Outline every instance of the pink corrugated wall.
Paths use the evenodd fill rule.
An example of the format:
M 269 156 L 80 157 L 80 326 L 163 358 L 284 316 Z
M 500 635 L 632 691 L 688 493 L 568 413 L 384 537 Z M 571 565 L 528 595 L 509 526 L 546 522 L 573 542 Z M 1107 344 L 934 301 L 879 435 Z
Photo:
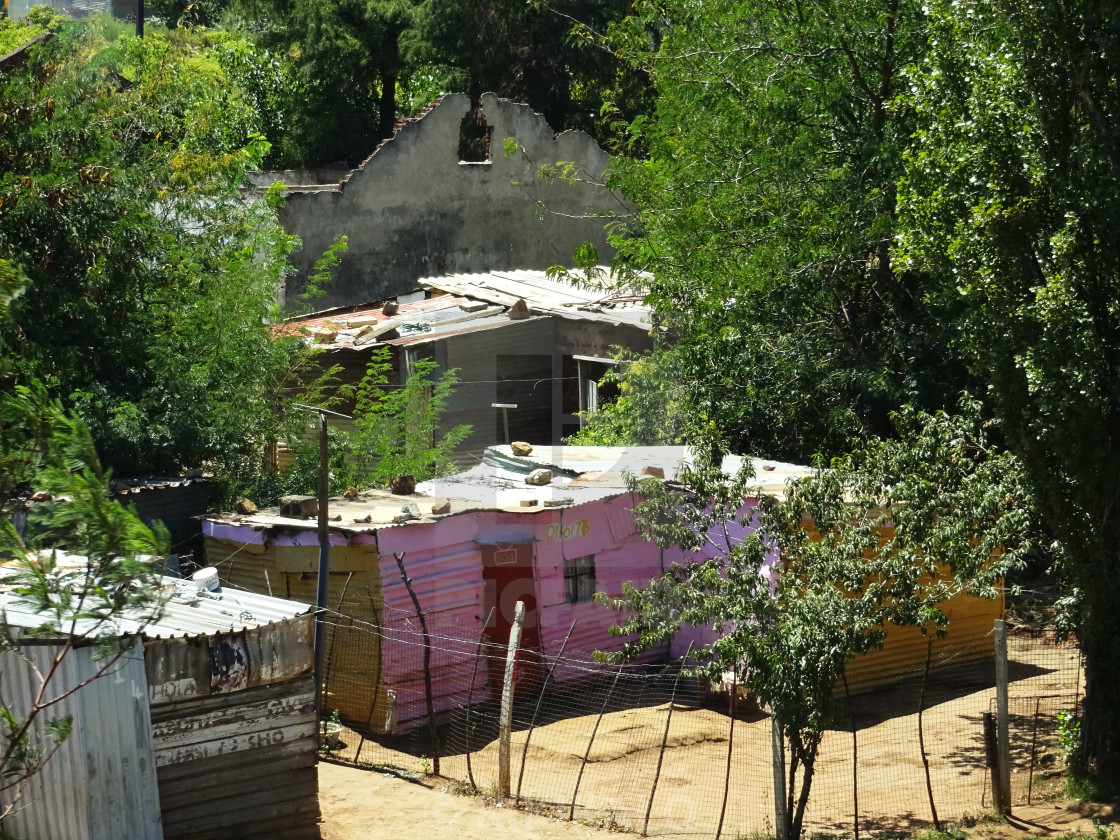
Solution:
M 481 552 L 476 542 L 478 523 L 473 515 L 460 515 L 434 523 L 385 528 L 376 533 L 385 606 L 386 643 L 382 645 L 383 671 L 386 686 L 397 692 L 397 712 L 400 728 L 426 715 L 424 691 L 422 637 L 411 598 L 403 584 L 394 554 L 400 554 L 422 608 L 432 639 L 432 676 L 433 706 L 438 715 L 466 701 L 470 692 L 475 646 L 481 630 Z M 475 691 L 485 697 L 487 673 L 483 666 L 475 677 Z
M 432 668 L 434 708 L 439 715 L 467 701 L 474 672 L 474 698 L 480 699 L 488 694 L 486 666 L 474 669 L 475 650 L 485 616 L 481 543 L 532 542 L 542 648 L 546 656 L 555 655 L 575 620 L 564 658 L 590 662 L 595 651 L 617 651 L 625 640 L 609 635 L 608 628 L 622 617 L 593 601 L 567 604 L 564 583 L 564 560 L 594 554 L 598 590 L 612 597 L 620 595 L 625 581 L 642 586 L 684 555 L 678 550 L 663 551 L 634 531 L 632 496 L 626 495 L 569 508 L 528 513 L 481 511 L 448 517 L 434 523 L 414 523 L 351 536 L 350 545 L 376 544 L 384 598 L 382 672 L 386 686 L 396 692 L 398 722 L 402 729 L 425 716 L 422 636 L 410 596 L 402 582 L 394 554 L 400 554 L 426 617 L 433 642 Z M 671 646 L 665 644 L 644 653 L 639 662 L 652 662 L 683 653 L 690 637 L 710 641 L 711 629 L 683 630 Z M 277 535 L 275 544 L 301 544 L 315 536 L 311 529 L 298 535 Z M 558 668 L 555 677 L 561 681 L 587 674 L 585 667 Z M 261 541 L 262 533 L 233 527 L 237 539 Z M 737 540 L 752 529 L 733 526 L 730 534 Z M 345 543 L 343 536 L 332 533 L 332 544 Z
M 564 559 L 595 554 L 598 589 L 612 596 L 620 595 L 624 581 L 642 584 L 661 573 L 661 550 L 634 532 L 629 496 L 536 514 L 477 512 L 450 517 L 439 522 L 381 529 L 377 534 L 387 630 L 392 642 L 383 648 L 385 684 L 397 692 L 398 721 L 401 725 L 425 716 L 421 649 L 414 609 L 392 554 L 401 552 L 433 637 L 433 704 L 438 715 L 464 702 L 470 691 L 475 646 L 484 620 L 481 550 L 478 542 L 534 542 L 534 567 L 543 653 L 555 656 L 574 618 L 577 622 L 564 656 L 590 661 L 595 650 L 619 650 L 623 640 L 610 635 L 608 629 L 620 616 L 593 601 L 567 604 L 564 585 Z M 487 668 L 480 667 L 475 677 L 475 698 L 487 696 Z M 666 657 L 667 645 L 648 651 L 640 661 L 651 662 Z M 557 680 L 571 679 L 587 673 L 579 668 L 557 669 Z

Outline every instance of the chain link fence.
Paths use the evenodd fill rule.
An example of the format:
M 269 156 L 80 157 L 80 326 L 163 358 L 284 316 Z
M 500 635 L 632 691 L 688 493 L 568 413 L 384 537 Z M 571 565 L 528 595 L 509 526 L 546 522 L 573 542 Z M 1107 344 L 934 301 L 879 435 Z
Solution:
M 769 716 L 735 685 L 712 685 L 682 672 L 676 664 L 636 667 L 597 663 L 591 651 L 521 650 L 517 658 L 511 735 L 510 794 L 520 806 L 538 813 L 661 837 L 738 838 L 775 833 L 773 730 Z M 495 796 L 499 793 L 499 706 L 507 646 L 492 645 L 475 629 L 441 624 L 438 616 L 426 618 L 427 635 L 414 614 L 398 613 L 363 619 L 333 614 L 328 635 L 324 709 L 339 709 L 344 729 L 330 751 L 336 761 L 412 774 L 437 772 L 468 789 Z M 806 833 L 842 836 L 907 831 L 940 821 L 956 821 L 992 808 L 983 715 L 996 710 L 993 660 L 961 662 L 934 653 L 928 666 L 888 686 L 840 697 L 838 718 L 821 743 L 804 823 Z M 1064 745 L 1059 712 L 1078 713 L 1083 683 L 1078 649 L 1048 633 L 1012 633 L 1008 643 L 1013 804 L 1037 803 L 1060 792 Z M 362 696 L 366 708 L 355 708 L 352 697 Z

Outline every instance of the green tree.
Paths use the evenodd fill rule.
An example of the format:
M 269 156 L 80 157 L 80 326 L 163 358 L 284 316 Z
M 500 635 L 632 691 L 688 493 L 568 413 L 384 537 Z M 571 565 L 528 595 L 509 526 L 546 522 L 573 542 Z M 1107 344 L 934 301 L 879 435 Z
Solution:
M 837 689 L 851 657 L 883 646 L 887 623 L 939 634 L 953 631 L 939 605 L 958 591 L 994 598 L 1002 575 L 1020 563 L 1030 547 L 1029 498 L 1013 458 L 991 446 L 977 404 L 965 404 L 965 416 L 928 415 L 908 409 L 896 415 L 897 439 L 876 439 L 808 477 L 790 480 L 781 499 L 751 489 L 754 476 L 748 462 L 735 476 L 724 475 L 719 448 L 700 448 L 692 466 L 680 476 L 687 495 L 653 478 L 633 482 L 642 497 L 636 509 L 639 525 L 664 548 L 680 545 L 690 559 L 640 589 L 627 583 L 613 606 L 631 614 L 613 632 L 638 635 L 638 641 L 624 645 L 622 658 L 668 640 L 682 624 L 715 627 L 721 637 L 691 654 L 716 681 L 729 672 L 769 708 L 784 738 L 788 760 L 786 838 L 799 838 L 823 731 L 835 721 Z M 744 506 L 744 498 L 759 497 L 758 506 Z M 743 539 L 741 528 L 755 529 Z
M 98 665 L 91 680 L 103 676 L 135 644 L 135 637 L 121 638 L 117 623 L 124 616 L 142 626 L 156 619 L 162 609 L 157 578 L 168 546 L 166 530 L 146 527 L 133 512 L 116 503 L 110 495 L 108 471 L 101 466 L 88 429 L 78 417 L 50 399 L 41 383 L 33 382 L 0 395 L 0 554 L 4 559 L 3 582 L 17 606 L 38 616 L 37 626 L 12 629 L 5 620 L 0 628 L 0 652 L 17 654 L 26 636 L 50 639 L 55 647 L 48 666 L 31 673 L 30 684 L 38 689 L 15 703 L 0 704 L 0 791 L 5 795 L 0 819 L 19 806 L 23 784 L 49 761 L 70 734 L 73 722 L 58 712 L 58 704 L 85 685 L 68 683 L 65 662 L 77 646 L 97 642 Z M 25 537 L 18 533 L 11 518 L 13 490 L 28 484 L 54 494 L 57 500 L 34 505 L 28 519 Z M 62 551 L 85 558 L 87 565 L 74 569 L 57 562 Z M 26 667 L 22 656 L 4 656 L 5 668 Z
M 398 115 L 398 82 L 411 69 L 411 48 L 418 0 L 334 0 L 325 3 L 314 0 L 243 0 L 234 6 L 258 29 L 261 44 L 277 53 L 291 57 L 306 100 L 295 116 L 294 130 L 300 133 L 309 164 L 345 159 L 355 164 L 369 154 L 380 139 L 391 137 Z
M 602 39 L 610 25 L 623 19 L 630 8 L 628 1 L 590 2 L 583 0 L 548 2 L 425 0 L 417 15 L 418 54 L 432 63 L 450 67 L 449 82 L 453 89 L 466 91 L 476 101 L 482 92 L 492 91 L 503 97 L 524 102 L 541 113 L 556 132 L 574 128 L 586 130 L 602 142 L 613 145 L 618 135 L 617 127 L 651 108 L 648 79 L 640 69 L 622 60 Z
M 437 374 L 434 359 L 418 358 L 407 372 L 404 384 L 398 384 L 389 348 L 376 348 L 371 354 L 365 375 L 358 384 L 339 388 L 338 403 L 352 405 L 353 424 L 347 428 L 328 427 L 329 492 L 336 496 L 350 487 L 387 486 L 396 475 L 409 474 L 419 481 L 453 472 L 456 468 L 452 458 L 455 448 L 469 435 L 471 426 L 444 427 L 440 421 L 458 380 L 455 369 Z M 259 497 L 269 504 L 283 493 L 316 493 L 321 458 L 317 436 L 313 441 L 308 435 L 293 444 L 294 462 L 270 483 L 273 489 L 262 486 Z
M 453 470 L 452 454 L 457 445 L 471 432 L 471 426 L 463 425 L 441 430 L 440 423 L 445 407 L 458 381 L 456 370 L 448 370 L 435 377 L 437 365 L 433 359 L 419 357 L 414 361 L 403 384 L 397 387 L 389 382 L 393 369 L 388 348 L 372 353 L 366 375 L 351 395 L 355 400 L 354 448 L 359 457 L 359 471 L 375 484 L 386 484 L 397 474 L 411 474 L 419 480 L 449 473 Z
M 619 228 L 617 267 L 650 272 L 645 276 L 625 275 L 628 283 L 645 288 L 668 333 L 658 366 L 671 371 L 687 392 L 690 412 L 721 427 L 734 450 L 803 462 L 817 452 L 839 453 L 854 435 L 891 434 L 889 412 L 907 402 L 933 408 L 951 405 L 970 380 L 950 349 L 953 310 L 925 297 L 926 276 L 919 270 L 895 270 L 892 254 L 897 180 L 915 123 L 913 109 L 894 105 L 908 65 L 920 59 L 926 48 L 924 17 L 915 0 L 885 0 L 743 3 L 636 2 L 633 16 L 611 30 L 611 43 L 649 74 L 657 94 L 654 113 L 633 123 L 633 138 L 644 157 L 615 157 L 613 182 L 641 209 L 636 218 Z
M 948 280 L 937 288 L 961 314 L 957 334 L 970 362 L 983 381 L 1010 448 L 1020 456 L 1040 506 L 1065 556 L 1059 565 L 1070 589 L 1073 624 L 1085 655 L 1086 693 L 1081 757 L 1085 771 L 1120 780 L 1120 662 L 1113 649 L 1120 630 L 1120 523 L 1115 510 L 1120 491 L 1120 375 L 1120 129 L 1112 116 L 1120 106 L 1120 34 L 1113 5 L 1099 2 L 965 2 L 930 3 L 930 56 L 907 81 L 920 126 L 902 189 L 903 264 L 943 274 Z
M 309 352 L 296 335 L 273 339 L 269 323 L 280 316 L 275 300 L 293 243 L 276 222 L 277 195 L 246 203 L 239 190 L 245 168 L 258 163 L 268 147 L 256 134 L 258 119 L 245 93 L 225 77 L 218 55 L 185 31 L 141 39 L 123 35 L 117 23 L 103 18 L 73 26 L 37 49 L 29 64 L 0 78 L 0 257 L 26 274 L 29 286 L 10 306 L 11 328 L 4 339 L 12 361 L 3 387 L 39 380 L 87 421 L 104 461 L 120 472 L 166 472 L 207 464 L 226 477 L 260 468 L 260 445 L 286 426 L 285 392 Z
M 22 20 L 18 21 L 5 17 L 0 17 L 0 55 L 6 55 L 46 31 L 45 29 Z
M 601 384 L 618 385 L 618 398 L 592 412 L 585 412 L 583 428 L 565 442 L 573 445 L 596 446 L 653 445 L 680 445 L 686 443 L 698 429 L 696 419 L 692 414 L 689 385 L 680 380 L 671 354 L 658 345 L 651 351 L 641 355 L 619 348 L 617 369 L 607 372 Z

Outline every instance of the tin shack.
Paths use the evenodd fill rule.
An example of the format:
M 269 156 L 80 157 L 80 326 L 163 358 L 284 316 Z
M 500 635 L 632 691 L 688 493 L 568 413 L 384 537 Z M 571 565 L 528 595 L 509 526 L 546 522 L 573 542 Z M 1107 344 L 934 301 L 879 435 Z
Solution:
M 318 838 L 317 741 L 315 727 L 311 612 L 305 604 L 167 577 L 162 579 L 162 609 L 158 615 L 128 613 L 114 622 L 125 652 L 117 659 L 98 658 L 93 644 L 59 638 L 27 637 L 20 628 L 37 628 L 43 620 L 24 606 L 10 589 L 0 588 L 0 605 L 19 644 L 0 657 L 6 699 L 19 716 L 50 673 L 44 696 L 63 698 L 37 724 L 41 729 L 47 717 L 70 716 L 73 732 L 20 793 L 16 807 L 3 822 L 3 832 L 29 840 L 97 840 L 224 837 L 305 839 Z M 59 565 L 80 571 L 85 558 L 62 557 Z M 1 804 L 9 804 L 16 790 L 10 789 Z M 60 665 L 52 674 L 49 666 L 58 656 Z
M 472 697 L 477 700 L 500 692 L 500 679 L 474 663 L 477 640 L 504 647 L 517 600 L 528 606 L 521 647 L 554 656 L 571 629 L 565 657 L 590 659 L 594 651 L 618 650 L 624 640 L 607 632 L 617 615 L 593 601 L 597 592 L 618 596 L 625 581 L 642 584 L 662 573 L 674 559 L 637 533 L 624 473 L 672 476 L 689 455 L 683 447 L 536 447 L 529 457 L 514 456 L 508 445 L 488 448 L 482 464 L 463 473 L 419 485 L 416 495 L 396 496 L 379 490 L 330 500 L 331 567 L 327 602 L 333 626 L 326 650 L 326 708 L 337 709 L 344 720 L 377 732 L 405 731 L 418 725 L 425 713 L 418 619 L 399 567 L 403 564 L 439 650 L 432 659 L 434 711 L 441 715 Z M 314 603 L 319 547 L 315 520 L 283 516 L 275 508 L 251 515 L 215 514 L 202 521 L 207 560 L 230 585 Z M 805 471 L 792 465 L 767 463 L 774 470 L 761 470 L 766 492 L 779 492 L 787 477 Z M 552 471 L 552 482 L 539 487 L 525 483 L 528 473 L 540 467 Z M 646 662 L 666 659 L 668 646 L 646 652 Z M 402 506 L 416 507 L 417 519 L 402 515 Z M 574 678 L 579 672 L 559 670 L 557 680 Z M 731 458 L 726 468 L 735 469 L 742 459 Z

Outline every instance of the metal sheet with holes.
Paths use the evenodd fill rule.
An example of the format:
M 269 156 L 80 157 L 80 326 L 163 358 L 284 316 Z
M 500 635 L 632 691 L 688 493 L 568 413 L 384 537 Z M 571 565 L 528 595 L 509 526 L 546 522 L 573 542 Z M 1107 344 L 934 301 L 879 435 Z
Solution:
M 250 688 L 278 683 L 310 674 L 313 668 L 312 638 L 313 628 L 311 613 L 259 627 L 247 628 L 235 634 L 215 634 L 207 636 L 150 639 L 145 642 L 145 663 L 147 672 L 149 700 L 153 706 L 182 702 L 229 690 L 230 679 L 234 678 L 238 688 Z M 215 675 L 227 677 L 224 681 Z

